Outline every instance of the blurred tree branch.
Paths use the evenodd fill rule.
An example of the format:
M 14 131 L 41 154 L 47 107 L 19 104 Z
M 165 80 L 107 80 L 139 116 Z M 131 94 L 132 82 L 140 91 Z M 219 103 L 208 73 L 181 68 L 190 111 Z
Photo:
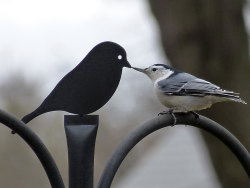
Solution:
M 185 1 L 177 0 L 173 1 L 169 0 L 164 1 L 158 0 L 149 0 L 152 10 L 158 22 L 161 32 L 162 42 L 165 52 L 173 65 L 175 67 L 215 83 L 226 89 L 241 92 L 241 96 L 245 101 L 250 102 L 250 86 L 249 82 L 250 74 L 250 68 L 248 42 L 248 38 L 245 27 L 243 16 L 243 12 L 244 0 L 234 0 L 230 1 L 220 0 L 189 0 Z M 214 138 L 206 133 L 202 133 L 209 151 L 212 161 L 222 187 L 229 188 L 242 187 L 250 187 L 249 179 L 237 160 L 224 145 Z M 217 121 L 228 129 L 250 150 L 250 135 L 249 137 L 250 128 L 249 124 L 250 120 L 250 106 L 233 103 L 223 103 L 212 106 L 214 107 L 203 112 L 203 114 Z

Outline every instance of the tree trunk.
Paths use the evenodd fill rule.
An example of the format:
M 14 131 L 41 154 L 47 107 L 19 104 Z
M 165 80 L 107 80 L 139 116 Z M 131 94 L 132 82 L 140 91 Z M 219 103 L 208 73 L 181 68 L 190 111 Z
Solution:
M 167 56 L 174 67 L 190 73 L 219 85 L 224 89 L 240 92 L 243 100 L 250 103 L 250 65 L 248 49 L 248 39 L 244 23 L 243 14 L 244 0 L 233 0 L 229 1 L 223 0 L 188 0 L 184 1 L 178 0 L 151 0 L 150 2 L 153 13 L 158 21 L 161 33 L 163 47 Z M 223 188 L 231 188 L 240 187 L 238 188 L 250 187 L 249 179 L 235 156 L 221 143 L 217 139 L 206 133 L 202 132 L 204 138 L 210 154 L 212 162 L 216 171 L 219 180 Z M 212 108 L 201 112 L 205 115 L 221 124 L 235 135 L 249 151 L 250 149 L 250 105 L 246 105 L 235 103 L 220 103 L 215 105 Z

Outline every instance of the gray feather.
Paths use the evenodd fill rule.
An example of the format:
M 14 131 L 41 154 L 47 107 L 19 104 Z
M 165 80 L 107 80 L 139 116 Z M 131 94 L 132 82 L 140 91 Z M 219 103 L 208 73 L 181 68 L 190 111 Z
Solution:
M 231 91 L 223 90 L 218 86 L 207 81 L 196 77 L 187 73 L 177 73 L 179 74 L 174 74 L 170 77 L 166 79 L 164 79 L 158 82 L 158 86 L 160 90 L 164 93 L 169 95 L 190 96 L 194 96 L 201 97 L 205 96 L 210 95 L 227 98 L 238 102 L 245 103 L 244 101 L 240 99 L 239 94 Z

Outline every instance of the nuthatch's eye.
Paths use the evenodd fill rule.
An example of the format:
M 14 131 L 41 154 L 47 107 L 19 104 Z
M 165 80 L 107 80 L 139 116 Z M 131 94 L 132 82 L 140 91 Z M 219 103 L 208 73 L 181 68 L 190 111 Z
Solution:
M 155 68 L 153 68 L 152 71 L 154 72 L 158 69 Z
M 123 58 L 122 55 L 118 55 L 118 59 L 121 60 Z

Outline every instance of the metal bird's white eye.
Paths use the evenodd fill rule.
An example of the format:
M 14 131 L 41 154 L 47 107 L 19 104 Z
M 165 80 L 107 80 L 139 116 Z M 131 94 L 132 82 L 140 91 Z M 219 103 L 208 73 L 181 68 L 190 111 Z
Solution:
M 117 59 L 118 57 L 118 60 L 121 60 L 123 58 L 122 55 L 118 55 Z

